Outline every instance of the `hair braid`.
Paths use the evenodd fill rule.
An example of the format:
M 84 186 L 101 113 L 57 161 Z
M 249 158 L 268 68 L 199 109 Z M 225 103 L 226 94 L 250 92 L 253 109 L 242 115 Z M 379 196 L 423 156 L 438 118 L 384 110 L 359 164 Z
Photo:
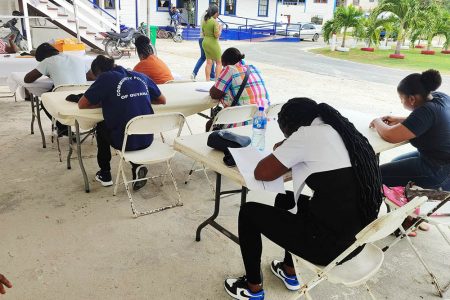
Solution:
M 340 114 L 337 110 L 325 103 L 318 104 L 313 100 L 306 98 L 294 98 L 284 105 L 279 114 L 279 123 L 281 128 L 289 135 L 296 131 L 302 126 L 308 126 L 316 117 L 320 116 L 323 121 L 337 131 L 341 137 L 348 152 L 350 160 L 359 188 L 361 201 L 359 206 L 364 224 L 367 225 L 376 218 L 382 201 L 381 184 L 381 177 L 377 158 L 373 149 L 366 138 L 361 134 L 349 120 Z
M 151 55 L 154 55 L 153 50 L 150 45 L 150 39 L 147 37 L 143 35 L 140 36 L 135 39 L 135 44 L 138 55 L 142 56 L 145 59 Z

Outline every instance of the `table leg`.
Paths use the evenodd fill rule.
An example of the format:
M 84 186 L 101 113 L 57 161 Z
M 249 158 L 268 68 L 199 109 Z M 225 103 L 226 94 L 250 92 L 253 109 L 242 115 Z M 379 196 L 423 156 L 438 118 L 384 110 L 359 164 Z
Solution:
M 77 120 L 75 120 L 76 136 L 77 151 L 78 159 L 81 171 L 82 171 L 83 179 L 84 177 L 85 189 L 86 193 L 89 193 L 90 189 L 89 188 L 89 183 L 88 179 L 83 163 L 82 159 L 81 148 L 80 133 L 79 124 Z
M 35 108 L 36 112 L 36 116 L 39 128 L 41 135 L 42 140 L 43 148 L 46 148 L 46 145 L 45 134 L 44 134 L 41 122 L 40 114 L 41 106 L 39 98 L 37 96 L 35 97 L 36 101 Z
M 34 134 L 34 124 L 36 113 L 35 114 L 35 109 L 34 96 L 30 94 L 30 101 L 32 113 L 31 126 L 31 134 Z
M 241 198 L 241 206 L 246 203 L 247 193 L 248 195 L 248 189 L 246 187 L 242 187 Z
M 220 211 L 220 207 L 221 195 L 226 194 L 230 194 L 238 192 L 236 191 L 229 191 L 221 192 L 221 179 L 222 175 L 216 172 L 216 182 L 215 201 L 215 205 L 213 215 L 206 220 L 198 226 L 196 233 L 196 241 L 200 241 L 201 237 L 201 231 L 205 226 L 210 225 L 236 243 L 239 244 L 239 238 L 216 222 L 215 221 Z M 241 203 L 245 203 L 247 191 L 247 188 L 243 187 L 241 191 L 242 192 L 241 197 Z
M 72 130 L 71 126 L 67 126 L 68 128 L 68 133 L 69 143 L 67 159 L 67 169 L 71 169 L 71 161 L 70 163 L 72 153 L 73 151 L 72 134 Z

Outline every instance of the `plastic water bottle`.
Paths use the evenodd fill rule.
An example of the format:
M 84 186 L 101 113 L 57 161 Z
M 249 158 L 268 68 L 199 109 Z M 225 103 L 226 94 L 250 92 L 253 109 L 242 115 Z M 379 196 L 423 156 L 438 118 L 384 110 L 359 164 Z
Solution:
M 264 151 L 265 147 L 265 135 L 267 124 L 267 119 L 266 115 L 264 111 L 264 107 L 259 107 L 259 108 L 256 114 L 254 115 L 253 120 L 253 125 L 252 146 L 256 148 L 256 149 L 260 151 Z

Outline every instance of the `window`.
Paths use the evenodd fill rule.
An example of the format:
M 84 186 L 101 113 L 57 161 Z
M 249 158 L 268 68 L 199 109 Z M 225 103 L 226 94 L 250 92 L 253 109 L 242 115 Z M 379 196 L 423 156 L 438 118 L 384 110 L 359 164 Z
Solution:
M 314 0 L 314 3 L 326 3 L 329 1 L 327 0 Z
M 259 0 L 258 11 L 258 16 L 268 17 L 269 0 Z
M 288 5 L 286 6 L 293 5 L 305 5 L 305 1 L 307 0 L 278 0 L 278 3 L 282 3 L 284 5 Z
M 209 5 L 217 5 L 219 8 L 220 11 L 221 7 L 221 0 L 209 0 Z
M 170 5 L 170 0 L 157 0 L 157 11 L 167 11 L 168 13 Z
M 353 0 L 353 6 L 359 6 L 360 2 L 359 0 Z
M 318 25 L 322 25 L 323 23 L 323 17 L 321 16 L 315 15 L 317 16 L 313 16 L 311 19 L 311 23 Z
M 225 0 L 225 9 L 224 14 L 227 15 L 236 15 L 236 0 Z

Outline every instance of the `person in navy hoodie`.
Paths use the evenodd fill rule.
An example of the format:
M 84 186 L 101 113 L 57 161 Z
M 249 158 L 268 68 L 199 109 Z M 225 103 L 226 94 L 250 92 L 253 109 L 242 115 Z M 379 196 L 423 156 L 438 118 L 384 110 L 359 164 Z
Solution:
M 80 109 L 96 108 L 101 107 L 103 112 L 104 121 L 97 124 L 96 128 L 97 148 L 98 146 L 97 159 L 100 169 L 96 175 L 96 180 L 106 187 L 113 185 L 110 164 L 111 157 L 110 146 L 116 149 L 122 149 L 125 127 L 129 120 L 137 116 L 153 114 L 152 105 L 166 104 L 166 100 L 155 83 L 150 78 L 143 74 L 128 70 L 115 64 L 113 59 L 100 55 L 92 62 L 91 69 L 97 78 L 85 93 L 78 103 Z M 128 137 L 126 151 L 140 150 L 149 147 L 153 140 L 153 135 L 133 135 Z M 132 163 L 133 180 L 145 177 L 148 171 L 145 166 Z M 133 189 L 138 190 L 146 184 L 146 180 L 133 182 Z

